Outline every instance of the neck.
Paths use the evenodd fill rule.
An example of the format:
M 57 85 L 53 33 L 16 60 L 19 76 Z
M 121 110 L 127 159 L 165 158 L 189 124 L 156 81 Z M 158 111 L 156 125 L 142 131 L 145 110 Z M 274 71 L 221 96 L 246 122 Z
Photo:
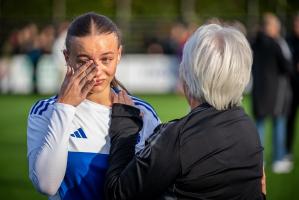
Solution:
M 199 101 L 195 101 L 191 103 L 190 104 L 190 108 L 193 109 L 197 107 L 201 104 Z
M 198 100 L 197 100 L 190 95 L 189 94 L 188 89 L 185 82 L 183 82 L 183 86 L 185 97 L 186 98 L 191 110 L 200 105 L 202 103 Z
M 97 103 L 103 105 L 110 107 L 112 106 L 111 96 L 110 93 L 111 95 L 110 91 L 111 93 L 110 87 L 107 87 L 105 90 L 99 93 L 89 93 L 86 99 L 88 99 L 89 100 Z
M 201 104 L 201 102 L 191 97 L 192 98 L 188 98 L 188 102 L 191 109 L 191 110 L 195 108 Z

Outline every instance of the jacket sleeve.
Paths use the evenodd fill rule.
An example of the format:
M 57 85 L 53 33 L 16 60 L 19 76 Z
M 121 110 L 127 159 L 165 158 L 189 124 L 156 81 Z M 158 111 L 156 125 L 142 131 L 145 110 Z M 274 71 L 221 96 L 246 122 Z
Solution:
M 277 43 L 275 50 L 276 48 L 276 58 L 278 62 L 279 70 L 283 73 L 287 74 L 288 75 L 293 75 L 292 62 L 292 57 L 289 47 L 285 41 L 285 40 L 281 38 L 276 41 Z
M 135 153 L 136 153 L 142 149 L 143 149 L 145 145 L 145 141 L 150 137 L 154 130 L 161 122 L 156 113 L 154 113 L 150 111 L 139 106 L 140 111 L 142 112 L 143 126 L 143 127 L 139 133 L 137 139 L 137 143 L 135 146 Z
M 65 174 L 67 162 L 67 159 L 69 135 L 68 130 L 75 114 L 75 107 L 64 104 L 56 103 L 50 111 L 48 116 L 44 115 L 30 114 L 28 119 L 27 136 L 27 145 L 28 153 L 27 155 L 29 163 L 29 176 L 36 189 L 44 194 L 51 196 L 55 195 L 60 186 Z
M 174 183 L 175 179 L 180 172 L 179 152 L 179 146 L 178 137 L 175 136 L 173 129 L 175 123 L 164 124 L 160 125 L 156 128 L 154 133 L 147 141 L 146 147 L 134 155 L 134 147 L 138 131 L 141 130 L 142 120 L 137 109 L 128 105 L 114 104 L 112 110 L 112 116 L 110 129 L 109 133 L 111 138 L 110 165 L 107 174 L 105 186 L 105 191 L 106 199 L 112 200 L 137 199 L 151 199 L 156 198 L 163 194 L 168 188 L 168 187 Z

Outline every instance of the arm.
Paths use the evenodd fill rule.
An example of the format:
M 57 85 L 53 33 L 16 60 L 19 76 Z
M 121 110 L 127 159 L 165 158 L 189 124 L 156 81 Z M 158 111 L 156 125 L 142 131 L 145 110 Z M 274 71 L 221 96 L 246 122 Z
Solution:
M 265 171 L 263 166 L 263 175 L 261 181 L 262 191 L 262 195 L 264 200 L 266 199 L 266 176 Z
M 68 67 L 68 69 L 57 100 L 57 103 L 47 111 L 47 114 L 30 113 L 28 121 L 27 137 L 29 168 L 29 175 L 34 185 L 40 192 L 51 196 L 56 194 L 65 175 L 67 159 L 69 135 L 69 129 L 75 114 L 75 107 L 81 103 L 86 97 L 88 93 L 92 88 L 94 84 L 93 78 L 96 74 L 97 70 L 95 66 L 89 67 L 92 63 L 88 62 L 74 71 L 74 68 Z
M 276 59 L 277 57 L 279 67 L 281 72 L 283 72 L 289 75 L 293 75 L 294 69 L 293 71 L 292 64 L 292 55 L 288 45 L 283 38 L 281 38 L 277 40 L 276 51 Z
M 145 141 L 149 138 L 154 131 L 154 130 L 161 122 L 157 116 L 155 112 L 154 114 L 153 111 L 149 111 L 149 110 L 141 106 L 138 106 L 139 110 L 140 109 L 143 121 L 143 127 L 139 133 L 138 136 L 137 143 L 135 146 L 135 151 L 136 153 L 142 149 L 143 149 L 145 145 Z
M 67 159 L 69 132 L 70 125 L 75 113 L 75 107 L 69 105 L 56 103 L 58 104 L 55 104 L 50 118 L 49 119 L 42 115 L 37 115 L 33 114 L 29 116 L 27 132 L 28 157 L 29 165 L 29 176 L 34 185 L 40 192 L 51 196 L 55 194 L 60 186 L 65 174 Z
M 134 157 L 134 146 L 136 139 L 136 135 L 141 126 L 141 119 L 136 108 L 126 105 L 114 104 L 112 108 L 112 118 L 109 132 L 111 140 L 110 161 L 110 166 L 107 172 L 105 187 L 105 191 L 106 199 L 115 199 L 119 200 L 124 199 L 152 199 L 163 194 L 171 184 L 173 184 L 175 179 L 180 172 L 179 151 L 179 145 L 177 137 L 173 133 L 173 127 L 175 123 L 161 125 L 155 129 L 154 135 L 148 140 L 148 144 Z

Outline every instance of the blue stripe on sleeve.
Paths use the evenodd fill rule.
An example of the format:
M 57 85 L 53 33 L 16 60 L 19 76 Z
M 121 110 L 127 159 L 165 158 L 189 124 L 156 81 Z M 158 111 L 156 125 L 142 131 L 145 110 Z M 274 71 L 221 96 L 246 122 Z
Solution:
M 138 101 L 147 105 L 148 106 L 154 111 L 153 107 L 148 103 L 136 97 L 132 96 L 130 96 L 132 99 Z
M 129 94 L 128 94 L 132 99 L 135 105 L 140 105 L 144 107 L 153 114 L 154 118 L 159 122 L 159 119 L 156 112 L 151 105 L 144 101 Z M 112 88 L 114 92 L 118 94 L 121 91 L 117 88 Z
M 120 91 L 121 90 L 116 87 L 112 87 L 112 90 L 117 94 L 120 92 Z
M 40 115 L 48 109 L 48 106 L 55 103 L 57 99 L 57 96 L 56 96 L 52 98 L 47 100 L 45 105 L 44 106 L 42 110 L 41 108 L 38 114 L 39 115 Z
M 41 101 L 37 101 L 33 106 L 30 112 L 30 116 L 31 115 L 36 107 L 40 102 Z
M 38 112 L 43 108 L 48 107 L 47 105 L 49 101 L 50 102 L 55 101 L 57 99 L 57 95 L 48 99 L 40 100 L 39 101 L 35 103 L 30 112 L 30 116 L 32 114 L 38 114 L 42 112 Z
M 39 109 L 43 106 L 46 101 L 41 101 L 41 102 L 36 108 L 33 113 L 34 114 L 36 114 L 38 110 Z
M 133 100 L 137 101 L 144 104 L 146 106 L 150 109 L 151 109 L 151 110 L 157 117 L 157 114 L 153 107 L 148 103 L 140 99 L 133 96 L 131 96 Z
M 38 115 L 40 115 L 45 111 L 46 111 L 48 107 L 50 104 L 51 103 L 46 103 L 43 109 L 39 111 Z
M 135 105 L 140 105 L 144 107 L 153 114 L 154 118 L 159 122 L 159 120 L 157 114 L 151 105 L 144 101 L 129 94 L 128 94 L 132 99 Z M 118 93 L 121 91 L 117 88 L 111 88 L 115 91 L 114 92 Z
M 141 102 L 135 100 L 135 102 L 134 100 L 135 105 L 140 105 L 144 107 L 153 114 L 154 118 L 158 121 L 160 120 L 158 118 L 157 115 L 153 109 L 150 109 L 152 108 L 147 105 Z

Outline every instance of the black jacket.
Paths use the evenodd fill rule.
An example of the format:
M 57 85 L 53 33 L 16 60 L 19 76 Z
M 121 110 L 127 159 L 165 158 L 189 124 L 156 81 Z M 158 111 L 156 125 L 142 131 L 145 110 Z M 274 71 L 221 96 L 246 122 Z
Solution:
M 253 102 L 253 113 L 256 118 L 265 117 L 275 117 L 288 114 L 288 106 L 290 98 L 288 93 L 290 89 L 288 85 L 289 77 L 292 73 L 291 64 L 284 56 L 280 46 L 277 41 L 272 38 L 261 32 L 256 35 L 257 37 L 252 45 L 253 53 L 253 64 L 252 68 L 253 82 L 252 94 Z
M 194 109 L 184 118 L 160 125 L 155 129 L 154 133 L 148 140 L 145 148 L 135 155 L 134 148 L 138 131 L 142 128 L 142 121 L 137 108 L 120 104 L 114 104 L 112 110 L 112 117 L 109 134 L 111 138 L 110 165 L 107 174 L 105 186 L 106 200 L 139 199 L 159 199 L 163 200 L 182 199 L 223 200 L 230 199 L 257 200 L 262 199 L 261 186 L 262 166 L 263 162 L 262 153 L 263 149 L 260 143 L 258 134 L 254 124 L 244 112 L 241 107 L 236 107 L 223 111 L 218 111 L 209 105 L 204 104 Z

